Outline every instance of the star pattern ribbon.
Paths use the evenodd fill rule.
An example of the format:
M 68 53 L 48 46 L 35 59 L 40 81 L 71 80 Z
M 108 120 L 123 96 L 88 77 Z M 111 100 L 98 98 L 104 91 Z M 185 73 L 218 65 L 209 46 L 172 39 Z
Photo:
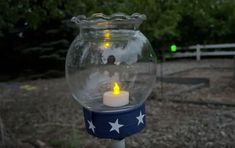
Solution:
M 104 113 L 100 112 L 94 112 L 89 110 L 85 108 L 83 108 L 85 123 L 87 131 L 90 134 L 100 138 L 105 138 L 119 140 L 132 135 L 136 133 L 141 131 L 145 126 L 145 106 L 143 103 L 142 105 L 130 110 L 121 112 Z

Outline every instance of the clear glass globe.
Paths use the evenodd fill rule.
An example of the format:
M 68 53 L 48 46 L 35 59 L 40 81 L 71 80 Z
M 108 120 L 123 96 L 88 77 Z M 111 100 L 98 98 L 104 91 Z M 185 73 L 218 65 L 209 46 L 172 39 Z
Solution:
M 72 43 L 67 54 L 66 61 L 66 78 L 73 96 L 82 106 L 90 110 L 98 112 L 111 112 L 128 110 L 137 107 L 143 103 L 150 94 L 155 83 L 156 75 L 156 56 L 148 40 L 138 29 L 139 25 L 146 19 L 145 15 L 138 14 L 134 14 L 130 16 L 121 13 L 108 16 L 101 14 L 95 14 L 88 18 L 82 16 L 74 17 L 72 20 L 78 24 L 80 28 L 80 33 Z M 126 91 L 128 94 L 128 103 L 118 106 L 113 107 L 104 103 L 104 94 L 107 92 L 113 92 L 114 98 L 107 98 L 110 99 L 118 99 L 118 93 Z M 116 95 L 114 92 L 118 91 Z

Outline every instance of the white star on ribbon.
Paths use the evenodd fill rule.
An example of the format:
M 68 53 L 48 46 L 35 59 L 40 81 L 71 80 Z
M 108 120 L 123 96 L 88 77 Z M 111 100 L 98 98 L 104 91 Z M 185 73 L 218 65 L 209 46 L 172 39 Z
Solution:
M 87 120 L 89 124 L 89 129 L 91 129 L 94 134 L 95 132 L 95 127 L 93 123 L 92 122 L 92 121 Z
M 116 119 L 116 121 L 114 123 L 110 122 L 109 123 L 111 126 L 110 132 L 115 130 L 119 135 L 119 128 L 123 127 L 124 125 L 118 123 L 118 119 Z
M 140 123 L 144 124 L 143 117 L 144 119 L 145 114 L 142 114 L 141 110 L 139 116 L 136 117 L 138 121 L 138 126 Z

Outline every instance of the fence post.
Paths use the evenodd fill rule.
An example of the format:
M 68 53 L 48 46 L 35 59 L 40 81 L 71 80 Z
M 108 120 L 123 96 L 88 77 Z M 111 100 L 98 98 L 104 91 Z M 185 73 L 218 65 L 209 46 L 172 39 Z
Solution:
M 200 46 L 201 47 L 198 43 L 196 46 L 196 57 L 197 61 L 200 61 L 201 57 L 200 58 L 201 53 L 200 48 L 201 50 Z
M 234 71 L 234 77 L 233 75 L 235 81 L 235 54 L 234 56 L 234 61 L 233 65 Z

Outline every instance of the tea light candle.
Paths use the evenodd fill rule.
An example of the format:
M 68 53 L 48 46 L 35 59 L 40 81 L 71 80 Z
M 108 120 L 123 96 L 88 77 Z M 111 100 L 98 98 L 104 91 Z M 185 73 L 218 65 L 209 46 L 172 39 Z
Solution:
M 103 104 L 111 107 L 118 107 L 123 106 L 129 104 L 129 92 L 127 91 L 121 91 L 119 86 L 117 82 L 114 82 L 114 84 L 113 91 L 108 91 L 103 94 Z

